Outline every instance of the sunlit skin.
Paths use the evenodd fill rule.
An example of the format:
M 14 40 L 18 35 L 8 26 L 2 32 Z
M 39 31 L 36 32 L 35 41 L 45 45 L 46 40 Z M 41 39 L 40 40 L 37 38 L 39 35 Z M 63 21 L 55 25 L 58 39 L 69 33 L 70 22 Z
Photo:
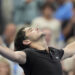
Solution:
M 33 28 L 27 27 L 29 28 L 24 28 L 26 29 L 22 30 L 26 32 L 26 36 L 28 37 L 28 41 L 26 39 L 24 43 L 25 44 L 28 42 L 30 42 L 27 44 L 31 44 L 29 45 L 33 48 L 35 48 L 39 50 L 45 50 L 45 46 L 48 51 L 48 47 L 45 39 L 45 35 L 42 31 L 37 28 Z

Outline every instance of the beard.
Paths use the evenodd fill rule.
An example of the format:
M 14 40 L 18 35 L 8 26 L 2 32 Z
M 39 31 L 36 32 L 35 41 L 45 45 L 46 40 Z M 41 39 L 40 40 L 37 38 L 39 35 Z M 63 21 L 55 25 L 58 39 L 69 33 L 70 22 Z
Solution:
M 35 42 L 43 39 L 44 37 L 45 39 L 45 34 L 43 32 L 38 38 L 34 40 Z
M 39 38 L 39 39 L 45 37 L 45 34 L 43 32 L 40 37 Z
M 46 34 L 42 33 L 37 36 L 34 37 L 36 38 L 31 37 L 29 38 L 32 42 L 36 42 L 43 39 L 44 37 L 45 39 L 45 35 Z

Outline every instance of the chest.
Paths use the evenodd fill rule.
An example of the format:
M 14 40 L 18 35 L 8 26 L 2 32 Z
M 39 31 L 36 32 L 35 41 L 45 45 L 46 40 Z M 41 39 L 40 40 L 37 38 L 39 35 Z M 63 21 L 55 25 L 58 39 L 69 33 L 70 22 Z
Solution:
M 43 73 L 44 74 L 45 73 L 48 75 L 50 74 L 55 75 L 56 72 L 58 75 L 59 75 L 62 73 L 62 69 L 61 66 L 60 61 L 56 56 L 52 56 L 48 54 L 43 54 L 39 55 L 41 54 L 36 54 L 35 57 L 37 59 L 33 59 L 35 60 L 32 65 L 33 65 L 32 68 L 33 71 L 36 71 L 37 74 L 39 70 L 39 73 Z M 47 73 L 48 73 L 49 74 L 47 74 Z M 60 73 L 60 74 L 59 74 L 59 73 Z
M 48 53 L 45 54 L 41 53 L 43 54 L 38 53 L 40 54 L 36 54 L 34 58 L 35 61 L 31 63 L 35 64 L 33 65 L 35 66 L 36 64 L 37 68 L 39 65 L 40 68 L 47 67 L 49 69 L 50 68 L 54 68 L 54 67 L 58 68 L 61 64 L 60 65 L 60 60 L 58 56 L 59 55 L 46 54 Z

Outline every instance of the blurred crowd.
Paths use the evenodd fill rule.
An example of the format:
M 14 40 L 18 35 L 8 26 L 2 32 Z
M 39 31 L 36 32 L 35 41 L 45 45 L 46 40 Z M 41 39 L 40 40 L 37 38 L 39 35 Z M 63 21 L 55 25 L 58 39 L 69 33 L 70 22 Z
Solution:
M 14 43 L 14 41 L 16 33 L 18 30 L 19 29 L 24 26 L 28 27 L 29 26 L 36 28 L 37 27 L 43 31 L 46 35 L 45 40 L 46 38 L 47 45 L 50 46 L 57 48 L 63 48 L 68 44 L 74 41 L 75 41 L 75 0 L 0 0 L 0 7 L 1 5 L 0 10 L 0 43 L 2 43 L 2 46 L 10 48 L 13 50 L 15 50 Z M 1 56 L 0 57 L 0 75 L 24 75 L 23 71 L 20 66 L 16 63 L 13 62 L 6 59 Z M 75 65 L 74 63 L 73 57 L 70 57 L 70 58 L 63 61 L 61 61 L 64 75 L 75 75 L 75 67 L 74 69 Z

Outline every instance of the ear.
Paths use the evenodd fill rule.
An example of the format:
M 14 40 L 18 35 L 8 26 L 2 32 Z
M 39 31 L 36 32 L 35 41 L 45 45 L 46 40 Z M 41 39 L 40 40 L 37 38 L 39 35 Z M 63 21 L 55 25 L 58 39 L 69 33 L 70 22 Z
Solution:
M 23 43 L 24 45 L 28 45 L 32 43 L 31 42 L 30 40 L 24 40 Z

